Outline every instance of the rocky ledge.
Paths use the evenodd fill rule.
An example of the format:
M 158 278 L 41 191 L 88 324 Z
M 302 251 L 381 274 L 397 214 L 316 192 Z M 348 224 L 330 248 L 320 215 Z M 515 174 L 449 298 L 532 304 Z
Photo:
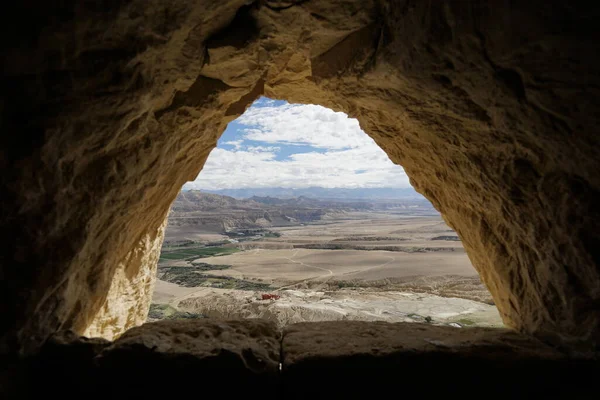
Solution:
M 595 393 L 594 378 L 600 371 L 597 361 L 572 359 L 538 341 L 504 329 L 471 328 L 461 329 L 423 324 L 345 321 L 293 324 L 281 332 L 271 323 L 261 320 L 219 321 L 205 320 L 159 321 L 132 329 L 114 342 L 80 337 L 67 331 L 54 335 L 38 354 L 20 362 L 4 376 L 4 396 L 9 399 L 59 395 L 63 398 L 105 397 L 116 398 L 148 398 L 207 395 L 223 398 L 363 398 L 396 394 L 474 398 L 529 398 L 537 396 L 588 398 Z

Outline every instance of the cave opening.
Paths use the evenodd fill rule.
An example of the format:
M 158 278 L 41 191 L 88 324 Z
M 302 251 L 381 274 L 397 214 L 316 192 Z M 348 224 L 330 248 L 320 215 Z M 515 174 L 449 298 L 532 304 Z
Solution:
M 398 391 L 399 375 L 421 393 L 465 397 L 464 387 L 474 388 L 474 397 L 496 388 L 505 397 L 561 396 L 590 398 L 598 367 L 573 358 L 597 357 L 600 340 L 600 274 L 598 252 L 599 134 L 598 12 L 585 5 L 560 2 L 408 2 L 383 0 L 287 1 L 181 1 L 151 2 L 137 1 L 40 3 L 10 12 L 3 57 L 0 154 L 3 245 L 1 249 L 0 354 L 12 360 L 43 348 L 36 369 L 15 369 L 29 375 L 22 387 L 64 393 L 64 377 L 68 375 L 78 398 L 89 396 L 90 388 L 111 393 L 155 391 L 155 385 L 132 385 L 159 371 L 170 379 L 223 379 L 231 397 L 265 397 L 265 386 L 301 398 L 369 396 L 378 397 Z M 169 209 L 184 183 L 195 179 L 226 126 L 260 95 L 301 104 L 319 104 L 358 119 L 365 133 L 411 177 L 410 183 L 434 205 L 458 236 L 509 329 L 459 328 L 429 324 L 337 321 L 290 325 L 282 332 L 264 321 L 161 321 L 145 325 Z M 323 381 L 324 371 L 343 385 L 305 384 Z M 11 369 L 0 377 L 0 391 L 14 376 Z M 447 371 L 463 370 L 459 386 Z M 352 170 L 362 176 L 369 165 Z M 569 371 L 577 376 L 565 384 Z
M 503 325 L 490 293 L 471 264 L 456 232 L 447 225 L 429 201 L 415 191 L 402 167 L 393 163 L 386 154 L 360 127 L 359 122 L 343 113 L 313 104 L 291 104 L 285 101 L 260 97 L 239 117 L 229 123 L 195 179 L 185 184 L 171 207 L 156 271 L 157 276 L 147 321 L 212 318 L 218 319 L 262 318 L 276 323 L 281 329 L 292 323 L 345 320 L 403 322 L 419 322 L 458 328 L 479 326 L 499 328 Z

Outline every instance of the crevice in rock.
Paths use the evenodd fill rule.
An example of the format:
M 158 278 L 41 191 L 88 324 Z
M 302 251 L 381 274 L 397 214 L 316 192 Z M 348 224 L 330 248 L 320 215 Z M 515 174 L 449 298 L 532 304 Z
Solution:
M 237 49 L 241 49 L 259 36 L 259 30 L 256 19 L 253 17 L 252 12 L 256 7 L 256 1 L 252 0 L 238 10 L 233 19 L 227 26 L 211 36 L 206 42 L 207 49 L 231 46 Z
M 192 86 L 186 92 L 177 92 L 170 106 L 164 109 L 155 112 L 156 119 L 160 119 L 165 114 L 176 110 L 182 107 L 194 107 L 206 102 L 208 98 L 230 88 L 229 86 L 219 79 L 209 78 L 201 75 L 196 80 Z
M 519 100 L 527 100 L 526 92 L 524 83 L 520 73 L 513 69 L 502 67 L 495 63 L 490 56 L 487 50 L 485 36 L 479 30 L 477 34 L 484 57 L 488 63 L 493 69 L 496 80 L 500 82 Z
M 264 0 L 264 5 L 268 8 L 274 11 L 283 11 L 310 1 L 311 0 L 291 0 L 293 1 L 287 0 Z
M 264 93 L 264 89 L 265 81 L 262 77 L 256 84 L 250 92 L 245 95 L 238 101 L 229 106 L 225 113 L 225 116 L 237 116 L 241 115 L 250 104 L 257 99 Z

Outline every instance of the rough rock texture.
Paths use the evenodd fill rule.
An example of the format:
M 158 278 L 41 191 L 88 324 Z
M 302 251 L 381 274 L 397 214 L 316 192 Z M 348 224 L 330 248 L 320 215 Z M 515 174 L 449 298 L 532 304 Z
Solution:
M 0 387 L 0 398 L 68 398 L 153 399 L 201 397 L 232 399 L 319 399 L 386 398 L 390 396 L 438 398 L 567 398 L 572 399 L 597 398 L 596 378 L 600 372 L 600 364 L 596 361 L 571 359 L 538 341 L 507 330 L 477 329 L 461 329 L 410 323 L 391 324 L 341 321 L 290 325 L 280 336 L 272 324 L 260 320 L 230 321 L 163 321 L 132 329 L 115 342 L 79 337 L 71 332 L 55 335 L 43 345 L 40 353 L 26 359 Z
M 129 330 L 110 346 L 104 349 L 100 355 L 100 364 L 104 364 L 115 358 L 122 352 L 135 352 L 141 354 L 153 354 L 161 356 L 167 354 L 186 354 L 199 359 L 206 359 L 210 360 L 222 357 L 235 359 L 237 363 L 248 369 L 257 373 L 269 373 L 278 369 L 280 348 L 280 334 L 275 324 L 265 320 L 256 319 L 224 321 L 203 319 L 201 320 L 168 320 L 145 324 Z
M 571 349 L 597 349 L 600 332 L 599 212 L 600 160 L 597 156 L 600 124 L 599 5 L 558 1 L 499 2 L 494 0 L 441 2 L 366 0 L 282 1 L 268 0 L 118 0 L 100 3 L 72 0 L 57 5 L 26 0 L 4 16 L 0 154 L 3 246 L 0 250 L 1 351 L 34 348 L 57 329 L 87 330 L 115 336 L 139 321 L 151 286 L 149 281 L 158 249 L 160 227 L 182 183 L 195 177 L 224 127 L 261 94 L 290 101 L 318 103 L 358 118 L 363 129 L 406 171 L 416 189 L 426 196 L 459 234 L 472 261 L 489 288 L 507 326 Z M 139 291 L 130 288 L 140 280 Z
M 97 368 L 111 388 L 107 393 L 119 393 L 124 398 L 156 398 L 163 394 L 169 399 L 173 396 L 208 395 L 227 398 L 250 398 L 271 397 L 277 394 L 280 352 L 280 334 L 273 323 L 259 320 L 227 321 L 192 320 L 188 321 L 163 321 L 146 324 L 128 331 L 96 357 Z M 128 388 L 121 392 L 123 387 Z
M 382 357 L 401 352 L 440 353 L 456 354 L 461 353 L 474 357 L 488 357 L 497 359 L 530 358 L 538 358 L 548 360 L 565 359 L 563 354 L 535 339 L 505 329 L 487 328 L 458 328 L 415 323 L 399 323 L 355 321 L 328 321 L 324 322 L 292 324 L 285 328 L 283 334 L 283 359 L 285 368 L 315 358 L 337 358 L 360 354 L 369 354 Z
M 121 398 L 125 399 L 140 398 L 152 399 L 157 398 L 217 396 L 221 398 L 260 398 L 277 395 L 279 387 L 280 332 L 268 321 L 253 320 L 235 321 L 182 320 L 151 323 L 130 330 L 115 342 L 98 339 L 81 338 L 68 332 L 53 337 L 43 345 L 39 354 L 28 358 L 18 372 L 14 373 L 10 387 L 0 387 L 0 397 L 5 398 Z
M 91 323 L 83 333 L 84 336 L 93 337 L 103 337 L 109 339 L 115 338 L 125 330 L 140 325 L 146 321 L 148 314 L 154 289 L 154 285 L 156 277 L 156 269 L 164 236 L 167 220 L 166 218 L 163 223 L 156 231 L 146 235 L 138 242 L 138 246 L 128 254 L 127 258 L 118 265 L 103 306 Z
M 435 398 L 555 398 L 592 398 L 597 395 L 594 380 L 600 369 L 597 361 L 571 360 L 541 342 L 504 329 L 470 328 L 461 329 L 423 324 L 345 321 L 294 324 L 285 329 L 282 344 L 282 376 L 283 398 L 290 399 L 324 398 L 357 399 L 387 397 L 393 394 Z

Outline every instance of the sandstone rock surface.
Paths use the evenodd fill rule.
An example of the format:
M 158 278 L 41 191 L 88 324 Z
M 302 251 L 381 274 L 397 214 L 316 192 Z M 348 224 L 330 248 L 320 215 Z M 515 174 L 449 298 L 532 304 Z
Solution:
M 280 334 L 273 323 L 259 320 L 227 321 L 201 320 L 179 320 L 148 323 L 128 331 L 111 345 L 103 350 L 94 360 L 97 369 L 107 386 L 106 394 L 117 393 L 123 398 L 143 397 L 148 398 L 208 395 L 229 398 L 258 398 L 275 396 L 278 391 L 280 348 Z
M 316 398 L 344 399 L 382 397 L 398 394 L 412 397 L 485 398 L 559 398 L 584 399 L 597 397 L 595 382 L 600 366 L 597 361 L 572 359 L 536 340 L 508 330 L 442 327 L 411 323 L 372 323 L 345 321 L 295 324 L 285 329 L 283 335 L 265 320 L 226 321 L 196 320 L 149 323 L 129 331 L 114 342 L 80 337 L 72 332 L 62 332 L 55 335 L 43 345 L 40 353 L 26 359 L 23 366 L 13 371 L 9 385 L 0 372 L 0 397 L 5 398 L 116 398 L 181 398 L 209 396 L 223 398 L 263 399 Z
M 4 18 L 0 154 L 3 245 L 1 251 L 0 329 L 2 352 L 33 349 L 59 328 L 100 333 L 110 338 L 141 322 L 148 302 L 161 231 L 168 209 L 183 183 L 195 178 L 224 128 L 261 94 L 294 102 L 318 103 L 358 118 L 362 127 L 395 162 L 403 166 L 416 189 L 428 198 L 460 236 L 475 268 L 489 287 L 506 325 L 564 347 L 583 351 L 596 350 L 600 340 L 599 195 L 600 87 L 598 6 L 558 1 L 496 2 L 442 2 L 327 0 L 323 1 L 169 0 L 96 2 L 70 1 L 59 6 L 26 0 Z
M 280 334 L 274 323 L 257 319 L 225 321 L 202 319 L 200 320 L 168 320 L 149 323 L 129 330 L 110 346 L 104 349 L 99 356 L 100 366 L 108 363 L 119 362 L 119 354 L 132 353 L 137 353 L 159 358 L 171 355 L 185 355 L 193 357 L 199 362 L 206 360 L 217 363 L 222 358 L 232 363 L 226 368 L 233 369 L 235 363 L 240 368 L 257 373 L 273 373 L 278 370 L 280 354 Z M 125 368 L 121 364 L 118 368 Z
M 54 336 L 42 346 L 40 353 L 25 360 L 25 365 L 15 374 L 9 387 L 0 386 L 0 397 L 5 398 L 112 398 L 119 399 L 217 396 L 223 398 L 245 398 L 254 399 L 277 396 L 279 384 L 280 332 L 270 322 L 258 320 L 230 321 L 190 320 L 152 322 L 130 330 L 115 342 L 96 338 L 90 339 L 66 331 Z
M 470 357 L 485 357 L 494 358 L 498 360 L 515 358 L 536 358 L 548 360 L 564 359 L 564 355 L 539 341 L 506 329 L 490 328 L 459 328 L 413 323 L 398 323 L 354 321 L 328 321 L 313 323 L 301 323 L 290 325 L 284 329 L 282 345 L 284 368 L 316 357 L 330 359 L 358 355 L 371 355 L 377 357 L 383 357 L 401 352 L 431 354 L 465 354 L 466 348 Z
M 424 324 L 350 321 L 332 321 L 315 323 L 302 323 L 289 326 L 284 330 L 282 345 L 282 376 L 283 398 L 290 399 L 323 398 L 355 399 L 384 397 L 399 393 L 406 395 L 433 398 L 506 398 L 525 399 L 546 397 L 559 398 L 590 398 L 596 390 L 590 383 L 600 370 L 598 362 L 587 360 L 572 360 L 539 341 L 504 329 L 443 327 Z

